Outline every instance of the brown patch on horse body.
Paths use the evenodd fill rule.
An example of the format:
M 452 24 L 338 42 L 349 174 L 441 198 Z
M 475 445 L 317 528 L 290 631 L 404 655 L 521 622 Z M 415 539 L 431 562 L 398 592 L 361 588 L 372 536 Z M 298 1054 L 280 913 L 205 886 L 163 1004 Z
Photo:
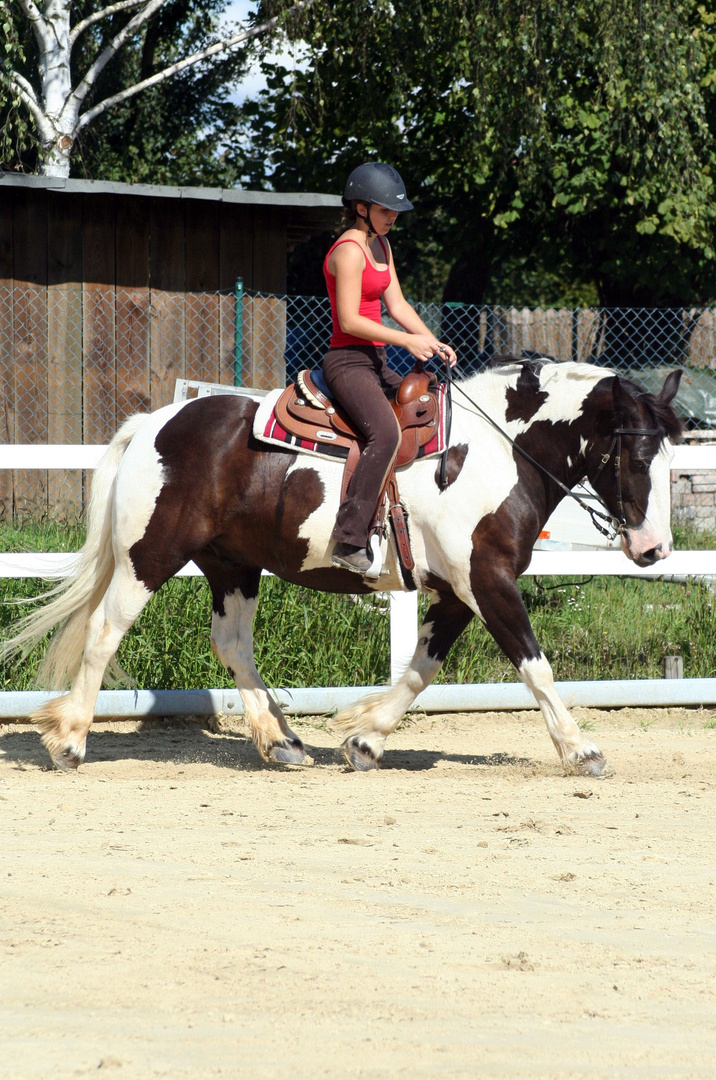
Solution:
M 539 378 L 535 370 L 528 366 L 523 366 L 521 370 L 515 387 L 509 387 L 506 391 L 506 408 L 505 417 L 507 421 L 521 420 L 527 422 L 532 419 L 547 399 L 549 395 L 547 391 L 541 391 Z
M 253 600 L 258 597 L 261 577 L 261 569 L 236 565 L 233 561 L 225 558 L 210 546 L 194 556 L 194 561 L 206 578 L 212 591 L 212 611 L 221 617 L 225 617 L 226 613 L 224 601 L 229 596 L 239 591 L 245 600 Z
M 450 447 L 447 452 L 446 478 L 445 487 L 440 490 L 445 490 L 456 481 L 461 472 L 465 462 L 469 448 L 467 444 L 462 443 Z M 441 485 L 441 467 L 442 459 L 439 459 L 439 463 L 436 469 L 435 476 L 435 483 L 440 489 Z
M 540 657 L 541 649 L 533 632 L 516 580 L 529 564 L 533 543 L 539 528 L 539 517 L 518 485 L 495 512 L 485 516 L 474 529 L 470 573 L 471 589 L 486 627 L 504 653 L 517 669 L 524 660 Z
M 193 400 L 166 423 L 156 437 L 155 446 L 167 476 L 143 537 L 129 549 L 136 576 L 153 592 L 192 558 L 218 581 L 224 579 L 225 596 L 237 586 L 235 572 L 245 568 L 264 568 L 295 580 L 308 551 L 308 541 L 297 536 L 302 522 L 322 504 L 324 488 L 315 470 L 308 468 L 286 475 L 297 454 L 290 451 L 267 451 L 252 440 L 251 429 L 257 404 L 249 399 L 222 395 Z

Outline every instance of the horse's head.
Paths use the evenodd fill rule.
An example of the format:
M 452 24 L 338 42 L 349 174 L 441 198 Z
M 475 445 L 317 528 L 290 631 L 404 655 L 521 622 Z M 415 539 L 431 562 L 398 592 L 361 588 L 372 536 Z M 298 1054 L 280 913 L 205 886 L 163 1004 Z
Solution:
M 621 526 L 623 552 L 639 566 L 648 566 L 670 555 L 673 545 L 670 523 L 670 464 L 673 453 L 671 444 L 680 440 L 682 426 L 671 405 L 679 386 L 681 371 L 668 375 L 658 396 L 645 392 L 634 383 L 616 376 L 602 383 L 601 407 L 593 428 L 594 438 L 589 440 L 588 464 L 590 482 Z M 606 384 L 611 382 L 611 395 Z

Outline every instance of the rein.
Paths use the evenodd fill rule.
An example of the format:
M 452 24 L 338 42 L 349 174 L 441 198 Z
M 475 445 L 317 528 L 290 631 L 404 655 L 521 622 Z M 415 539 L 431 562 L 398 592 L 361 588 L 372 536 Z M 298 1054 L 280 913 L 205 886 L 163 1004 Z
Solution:
M 446 483 L 446 472 L 452 413 L 452 390 L 455 386 L 471 405 L 484 418 L 506 439 L 508 443 L 550 480 L 567 496 L 571 498 L 588 513 L 595 528 L 610 540 L 625 533 L 627 524 L 624 512 L 621 476 L 621 463 L 622 435 L 658 436 L 662 433 L 657 429 L 615 427 L 608 453 L 602 454 L 600 464 L 592 482 L 593 487 L 616 451 L 614 462 L 617 495 L 618 515 L 611 514 L 603 500 L 595 490 L 596 497 L 607 514 L 590 506 L 525 450 L 454 381 L 450 364 L 446 361 L 447 404 L 446 417 L 446 449 L 441 460 L 440 473 L 440 487 L 444 490 Z M 601 523 L 607 522 L 607 527 Z

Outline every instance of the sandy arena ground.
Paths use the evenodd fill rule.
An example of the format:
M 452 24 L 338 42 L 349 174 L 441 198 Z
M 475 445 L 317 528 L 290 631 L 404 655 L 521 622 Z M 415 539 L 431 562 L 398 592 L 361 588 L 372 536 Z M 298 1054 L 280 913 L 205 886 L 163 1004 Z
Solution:
M 313 769 L 267 767 L 261 763 L 236 719 L 215 733 L 188 722 L 98 723 L 90 735 L 87 763 L 74 775 L 49 771 L 38 736 L 23 724 L 0 727 L 0 949 L 0 1073 L 5 1080 L 47 1080 L 111 1074 L 119 1080 L 157 1077 L 355 1078 L 713 1078 L 716 1074 L 716 730 L 713 710 L 575 710 L 615 769 L 608 781 L 563 776 L 538 712 L 422 717 L 391 738 L 382 771 L 362 776 L 345 770 L 325 723 L 298 718 L 294 726 L 315 752 Z

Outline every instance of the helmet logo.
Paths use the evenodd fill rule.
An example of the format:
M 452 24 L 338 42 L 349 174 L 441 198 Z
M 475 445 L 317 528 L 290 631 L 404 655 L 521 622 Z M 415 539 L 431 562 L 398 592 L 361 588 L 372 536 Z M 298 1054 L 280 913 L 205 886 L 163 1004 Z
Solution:
M 404 194 L 398 194 L 397 197 L 400 201 L 401 200 L 405 198 Z

